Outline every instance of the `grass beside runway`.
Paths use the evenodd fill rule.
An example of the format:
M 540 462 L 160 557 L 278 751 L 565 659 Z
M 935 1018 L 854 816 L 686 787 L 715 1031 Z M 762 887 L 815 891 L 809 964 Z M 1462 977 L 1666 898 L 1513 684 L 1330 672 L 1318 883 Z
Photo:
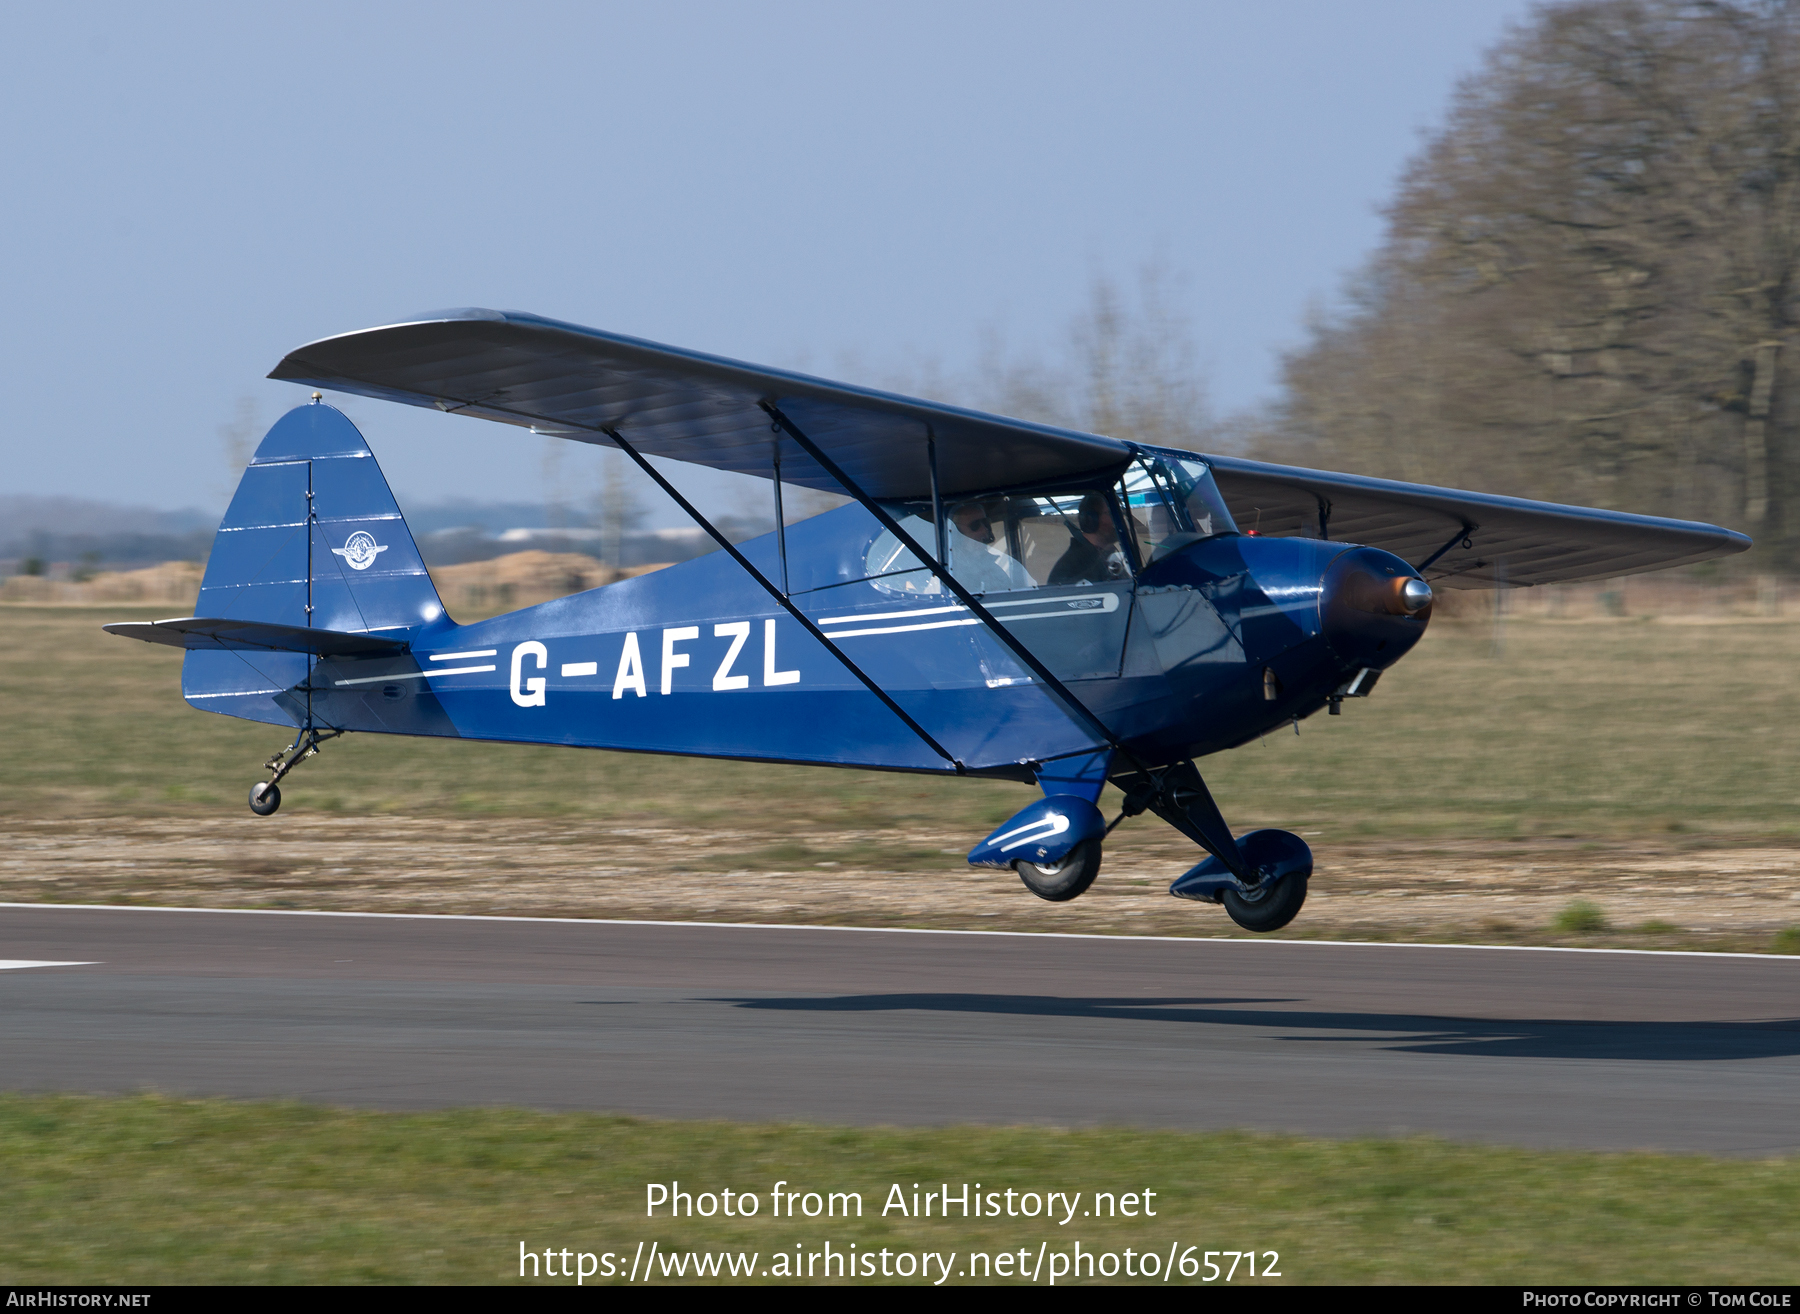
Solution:
M 5 1173 L 8 1225 L 0 1231 L 0 1281 L 11 1283 L 497 1283 L 518 1281 L 520 1248 L 616 1256 L 620 1268 L 654 1241 L 662 1255 L 724 1250 L 757 1253 L 759 1274 L 780 1254 L 862 1251 L 955 1253 L 949 1286 L 966 1280 L 969 1252 L 1102 1252 L 1234 1251 L 1276 1251 L 1282 1283 L 1791 1283 L 1800 1210 L 1800 1162 L 1493 1149 L 1422 1140 L 1336 1142 L 1272 1136 L 973 1128 L 894 1130 L 662 1122 L 494 1109 L 414 1114 L 351 1112 L 295 1104 L 0 1095 L 0 1169 Z M 895 1182 L 907 1198 L 947 1183 L 998 1191 L 1083 1193 L 1154 1193 L 1154 1219 L 909 1218 L 880 1212 Z M 752 1219 L 645 1217 L 646 1183 L 678 1181 L 683 1192 L 755 1192 L 760 1208 Z M 771 1217 L 768 1193 L 783 1179 L 788 1192 L 860 1192 L 862 1219 Z

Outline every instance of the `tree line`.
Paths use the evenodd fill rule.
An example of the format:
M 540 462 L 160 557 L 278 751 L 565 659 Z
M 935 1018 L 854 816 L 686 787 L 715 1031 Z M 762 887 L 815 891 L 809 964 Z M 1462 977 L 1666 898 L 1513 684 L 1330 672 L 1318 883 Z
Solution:
M 1542 8 L 1506 37 L 1459 89 L 1446 121 L 1406 170 L 1388 210 L 1386 236 L 1334 313 L 1317 316 L 1284 364 L 1282 398 L 1250 430 L 1254 454 L 1298 464 L 1720 522 L 1752 534 L 1763 568 L 1793 569 L 1800 556 L 1800 12 L 1798 3 L 1684 3 L 1679 0 L 1581 0 Z

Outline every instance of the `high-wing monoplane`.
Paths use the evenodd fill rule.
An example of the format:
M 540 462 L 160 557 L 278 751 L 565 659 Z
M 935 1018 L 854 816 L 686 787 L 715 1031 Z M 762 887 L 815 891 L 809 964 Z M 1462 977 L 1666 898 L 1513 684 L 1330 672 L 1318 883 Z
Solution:
M 508 741 L 1002 779 L 1038 787 L 1042 794 L 973 848 L 970 863 L 1015 871 L 1035 895 L 1075 899 L 1096 879 L 1109 824 L 1097 805 L 1109 781 L 1123 796 L 1119 819 L 1149 811 L 1191 838 L 1208 856 L 1172 883 L 1172 895 L 1221 904 L 1239 926 L 1266 932 L 1288 924 L 1303 904 L 1313 857 L 1299 836 L 1273 829 L 1233 836 L 1194 762 L 1368 693 L 1425 632 L 1437 588 L 1528 587 L 1671 567 L 1745 550 L 1747 537 L 1715 526 L 1207 456 L 1039 425 L 754 366 L 520 313 L 462 309 L 320 340 L 289 353 L 269 377 L 527 427 L 541 434 L 620 449 L 716 540 L 721 550 L 663 570 L 467 625 L 450 619 L 363 435 L 319 394 L 280 418 L 259 446 L 218 530 L 194 617 L 106 626 L 110 632 L 184 648 L 183 695 L 196 708 L 297 729 L 249 795 L 253 812 L 275 813 L 287 772 L 348 731 Z M 651 456 L 765 477 L 772 485 L 775 531 L 736 545 L 684 497 Z M 789 525 L 781 508 L 783 485 L 844 494 L 847 504 Z

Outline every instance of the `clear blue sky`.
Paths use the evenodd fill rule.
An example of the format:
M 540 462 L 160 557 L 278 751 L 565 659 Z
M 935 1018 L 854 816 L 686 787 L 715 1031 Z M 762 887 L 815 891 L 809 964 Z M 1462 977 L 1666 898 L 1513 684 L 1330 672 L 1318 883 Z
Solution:
M 922 358 L 966 369 L 985 329 L 1025 348 L 1057 340 L 1099 271 L 1127 278 L 1154 254 L 1180 274 L 1216 408 L 1230 411 L 1266 397 L 1311 299 L 1329 296 L 1380 235 L 1379 204 L 1462 75 L 1528 6 L 1518 0 L 1265 3 L 663 3 L 8 6 L 0 10 L 4 228 L 0 492 L 74 495 L 166 507 L 220 505 L 229 484 L 218 429 L 247 396 L 266 425 L 304 393 L 262 378 L 286 350 L 313 338 L 451 305 L 517 308 L 759 362 L 880 375 Z M 543 496 L 543 442 L 501 427 L 359 400 L 350 406 L 404 501 Z

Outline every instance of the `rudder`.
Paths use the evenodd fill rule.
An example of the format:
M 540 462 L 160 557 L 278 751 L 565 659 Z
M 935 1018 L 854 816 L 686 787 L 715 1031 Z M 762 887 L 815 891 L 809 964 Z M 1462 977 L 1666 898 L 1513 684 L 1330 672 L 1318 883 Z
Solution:
M 392 493 L 361 433 L 334 407 L 316 402 L 292 409 L 272 426 L 249 464 L 216 535 L 201 586 L 195 615 L 375 635 L 402 640 L 445 617 L 443 606 Z M 184 665 L 184 696 L 198 708 L 284 724 L 292 719 L 275 705 L 271 696 L 305 681 L 309 660 L 301 654 L 190 652 Z
M 439 620 L 444 609 L 389 487 L 359 430 L 336 408 L 318 402 L 293 409 L 271 428 L 249 465 L 216 535 L 195 614 L 362 633 L 405 631 Z

